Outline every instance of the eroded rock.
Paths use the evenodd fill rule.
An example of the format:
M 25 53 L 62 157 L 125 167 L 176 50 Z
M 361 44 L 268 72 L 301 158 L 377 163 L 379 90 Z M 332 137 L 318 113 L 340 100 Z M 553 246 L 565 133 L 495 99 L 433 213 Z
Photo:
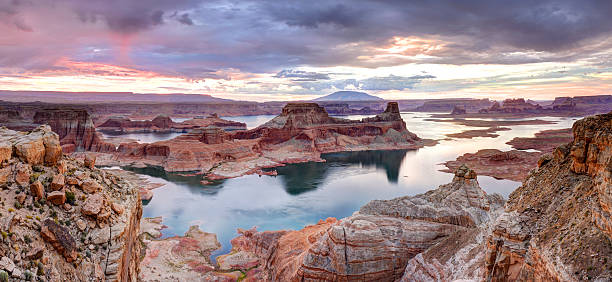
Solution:
M 43 220 L 41 227 L 41 236 L 56 249 L 59 253 L 63 255 L 68 262 L 72 262 L 77 258 L 76 247 L 76 243 L 74 239 L 70 234 L 67 228 L 61 226 L 50 219 Z

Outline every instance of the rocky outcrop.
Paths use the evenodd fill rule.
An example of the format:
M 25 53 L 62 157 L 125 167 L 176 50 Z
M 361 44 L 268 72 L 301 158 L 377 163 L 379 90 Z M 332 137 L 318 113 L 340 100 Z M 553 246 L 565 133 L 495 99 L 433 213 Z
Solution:
M 207 174 L 209 179 L 219 179 L 239 176 L 259 172 L 261 168 L 278 166 L 287 163 L 314 161 L 321 161 L 320 154 L 328 152 L 399 149 L 412 149 L 424 146 L 426 142 L 407 130 L 404 122 L 401 117 L 397 103 L 390 103 L 385 111 L 377 116 L 359 121 L 330 117 L 324 108 L 314 103 L 289 103 L 283 109 L 281 114 L 258 128 L 242 131 L 224 131 L 217 127 L 198 128 L 174 139 L 150 144 L 126 143 L 120 145 L 113 164 L 139 163 L 160 166 L 169 171 L 200 171 Z
M 125 133 L 142 132 L 146 133 L 151 132 L 157 132 L 161 133 L 170 132 L 187 132 L 194 129 L 209 127 L 221 128 L 225 130 L 242 130 L 246 129 L 246 124 L 240 122 L 236 122 L 219 118 L 215 113 L 205 118 L 203 117 L 199 117 L 181 122 L 175 122 L 169 117 L 165 115 L 160 115 L 151 120 L 133 120 L 123 117 L 111 117 L 96 128 L 99 130 L 104 131 Z
M 70 279 L 81 281 L 135 281 L 139 270 L 138 259 L 141 245 L 138 239 L 139 223 L 142 211 L 138 190 L 129 183 L 105 171 L 86 167 L 80 162 L 63 156 L 58 135 L 48 126 L 42 126 L 31 132 L 25 133 L 0 128 L 0 144 L 11 147 L 11 155 L 0 164 L 0 171 L 6 176 L 1 183 L 0 227 L 2 234 L 0 245 L 0 255 L 4 261 L 10 261 L 11 269 L 0 269 L 8 271 L 14 279 L 34 279 L 44 281 L 63 281 Z M 97 182 L 99 189 L 91 194 L 84 192 L 82 183 Z M 98 199 L 98 212 L 88 208 L 89 202 Z
M 453 161 L 448 161 L 443 164 L 448 168 L 441 171 L 450 172 L 465 164 L 474 169 L 478 174 L 490 176 L 500 179 L 507 179 L 520 182 L 528 175 L 529 171 L 536 167 L 539 160 L 543 153 L 539 152 L 530 152 L 514 150 L 508 151 L 502 151 L 495 149 L 483 149 L 473 153 L 467 153 L 459 157 Z
M 494 102 L 490 108 L 486 109 L 481 109 L 478 113 L 536 113 L 543 112 L 544 108 L 539 105 L 526 102 L 524 98 L 519 98 L 515 99 L 505 99 L 501 105 L 497 102 Z
M 515 137 L 510 141 L 505 143 L 510 145 L 514 148 L 520 150 L 524 150 L 531 149 L 546 153 L 550 153 L 557 147 L 569 143 L 573 139 L 571 127 L 566 129 L 552 130 L 546 130 L 536 133 L 534 137 Z
M 498 195 L 488 195 L 479 187 L 474 171 L 461 166 L 452 182 L 424 194 L 368 203 L 352 216 L 340 220 L 330 219 L 297 231 L 241 231 L 242 235 L 232 240 L 233 250 L 227 257 L 220 257 L 221 262 L 235 254 L 241 253 L 241 257 L 250 259 L 236 260 L 244 263 L 235 265 L 237 269 L 246 269 L 255 265 L 259 267 L 247 278 L 270 281 L 397 281 L 403 276 L 405 267 L 410 259 L 450 236 L 472 231 L 491 220 L 491 215 L 502 207 L 503 199 Z
M 573 130 L 574 140 L 566 146 L 557 147 L 552 156 L 539 163 L 540 167 L 531 173 L 520 188 L 511 194 L 506 207 L 506 211 L 495 223 L 492 234 L 487 238 L 486 277 L 489 281 L 530 280 L 571 281 L 598 279 L 603 282 L 612 279 L 612 223 L 611 219 L 612 196 L 612 113 L 585 118 L 574 123 Z
M 96 133 L 94 125 L 89 114 L 86 110 L 78 109 L 47 109 L 36 112 L 33 119 L 35 124 L 47 124 L 51 126 L 51 129 L 59 135 L 60 143 L 67 152 L 87 150 L 96 151 L 101 144 L 101 139 Z

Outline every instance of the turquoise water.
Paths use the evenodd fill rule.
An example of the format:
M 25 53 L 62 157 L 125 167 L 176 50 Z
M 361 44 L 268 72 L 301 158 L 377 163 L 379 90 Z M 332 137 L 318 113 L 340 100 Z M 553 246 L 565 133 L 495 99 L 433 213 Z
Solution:
M 246 229 L 256 226 L 261 230 L 298 229 L 328 217 L 344 217 L 349 216 L 367 202 L 374 199 L 390 199 L 395 197 L 422 193 L 451 181 L 453 175 L 438 171 L 444 167 L 439 164 L 468 152 L 474 152 L 482 148 L 512 149 L 504 143 L 515 137 L 529 137 L 540 130 L 570 127 L 574 120 L 563 118 L 541 118 L 558 122 L 550 125 L 511 126 L 512 130 L 498 132 L 498 138 L 485 138 L 442 140 L 438 145 L 414 150 L 350 152 L 327 154 L 322 157 L 328 162 L 295 164 L 277 168 L 278 176 L 263 176 L 251 175 L 216 182 L 205 186 L 200 184 L 201 176 L 186 177 L 152 168 L 140 169 L 129 169 L 144 175 L 152 181 L 165 184 L 154 191 L 154 197 L 144 208 L 144 217 L 164 216 L 164 224 L 169 227 L 163 231 L 164 236 L 182 235 L 192 225 L 199 225 L 203 231 L 216 233 L 224 248 L 215 255 L 229 252 L 231 248 L 229 241 L 237 235 L 236 228 Z M 454 133 L 473 128 L 447 123 L 426 121 L 430 114 L 420 113 L 402 113 L 409 129 L 423 138 L 440 139 L 445 138 L 444 134 Z M 487 193 L 499 193 L 506 197 L 521 183 L 507 180 L 499 180 L 486 176 L 479 176 L 478 181 Z M 253 118 L 250 126 L 256 126 L 255 120 L 266 120 Z

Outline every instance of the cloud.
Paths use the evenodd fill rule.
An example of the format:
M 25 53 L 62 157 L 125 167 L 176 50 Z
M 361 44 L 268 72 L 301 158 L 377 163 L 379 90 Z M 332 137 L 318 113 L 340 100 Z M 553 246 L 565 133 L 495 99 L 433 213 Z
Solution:
M 329 74 L 324 73 L 310 72 L 303 71 L 299 70 L 283 70 L 279 72 L 273 77 L 280 78 L 289 78 L 293 81 L 310 81 L 325 80 L 329 80 L 330 78 Z
M 403 76 L 396 76 L 392 74 L 384 77 L 371 77 L 363 79 L 340 79 L 328 81 L 307 82 L 299 83 L 303 88 L 318 91 L 329 89 L 353 89 L 375 91 L 379 91 L 400 90 L 411 89 L 422 81 L 435 78 L 433 75 L 418 75 L 405 77 Z
M 191 18 L 190 18 L 188 13 L 184 13 L 186 14 L 183 14 L 179 17 L 177 19 L 179 22 L 186 25 L 190 25 L 190 26 L 194 24 Z

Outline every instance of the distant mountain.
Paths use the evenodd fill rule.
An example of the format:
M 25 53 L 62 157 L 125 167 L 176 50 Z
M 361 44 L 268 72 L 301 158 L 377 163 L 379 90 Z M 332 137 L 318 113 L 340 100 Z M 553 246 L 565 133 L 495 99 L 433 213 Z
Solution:
M 184 94 L 180 93 L 170 94 L 140 94 L 129 92 L 72 92 L 50 91 L 16 91 L 0 90 L 0 100 L 15 102 L 35 102 L 37 101 L 51 103 L 105 103 L 130 102 L 163 103 L 199 103 L 222 102 L 230 102 L 231 100 L 213 97 L 209 95 L 199 94 Z
M 339 91 L 313 100 L 315 101 L 381 101 L 385 99 L 383 99 L 363 92 L 351 91 Z

